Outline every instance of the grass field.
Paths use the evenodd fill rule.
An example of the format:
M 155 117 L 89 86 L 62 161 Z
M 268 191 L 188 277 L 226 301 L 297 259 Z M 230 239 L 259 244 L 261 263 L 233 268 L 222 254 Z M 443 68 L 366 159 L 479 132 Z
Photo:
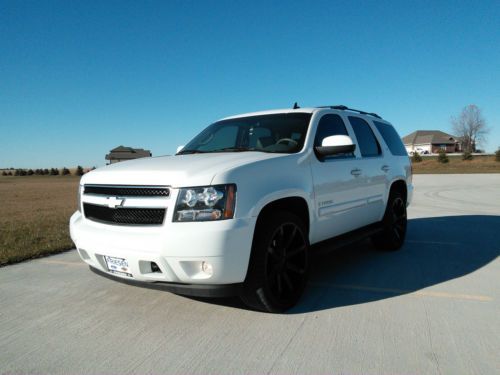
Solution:
M 435 173 L 440 174 L 451 174 L 474 173 L 500 173 L 500 162 L 495 161 L 495 156 L 488 155 L 480 156 L 474 156 L 473 160 L 463 160 L 461 155 L 448 156 L 450 162 L 446 163 L 439 163 L 437 160 L 437 156 L 424 156 L 422 162 L 417 163 L 413 163 L 413 172 L 417 174 L 431 174 Z
M 77 188 L 80 177 L 72 176 L 41 176 L 19 177 L 0 176 L 0 265 L 2 265 L 69 249 L 73 247 L 68 228 L 70 215 L 76 210 L 77 202 Z

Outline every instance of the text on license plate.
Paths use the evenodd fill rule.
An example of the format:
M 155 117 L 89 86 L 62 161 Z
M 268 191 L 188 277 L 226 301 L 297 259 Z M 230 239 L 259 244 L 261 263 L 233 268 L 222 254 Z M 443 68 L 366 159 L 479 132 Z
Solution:
M 112 257 L 108 256 L 104 256 L 108 270 L 113 273 L 125 275 L 131 277 L 132 277 L 132 274 L 131 274 L 129 265 L 127 260 L 123 258 Z

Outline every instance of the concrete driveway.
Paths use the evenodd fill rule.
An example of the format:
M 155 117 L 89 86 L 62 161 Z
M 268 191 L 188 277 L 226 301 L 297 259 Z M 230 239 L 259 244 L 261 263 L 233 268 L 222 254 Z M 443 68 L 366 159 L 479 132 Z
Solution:
M 409 211 L 409 230 L 406 244 L 401 251 L 394 253 L 375 252 L 367 241 L 330 254 L 314 256 L 311 282 L 300 304 L 287 315 L 274 315 L 248 311 L 236 299 L 220 300 L 197 300 L 158 291 L 128 286 L 95 275 L 79 260 L 75 251 L 6 267 L 0 269 L 0 373 L 142 374 L 151 373 L 208 374 L 270 373 L 277 374 L 500 374 L 500 175 L 418 175 L 413 178 L 416 186 L 414 202 Z

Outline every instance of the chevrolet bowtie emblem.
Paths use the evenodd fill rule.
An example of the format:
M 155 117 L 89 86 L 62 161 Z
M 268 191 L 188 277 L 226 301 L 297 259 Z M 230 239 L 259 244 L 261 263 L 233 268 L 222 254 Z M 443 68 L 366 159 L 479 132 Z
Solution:
M 121 207 L 125 201 L 125 199 L 124 198 L 112 197 L 107 197 L 107 198 L 106 202 L 109 208 L 114 208 Z

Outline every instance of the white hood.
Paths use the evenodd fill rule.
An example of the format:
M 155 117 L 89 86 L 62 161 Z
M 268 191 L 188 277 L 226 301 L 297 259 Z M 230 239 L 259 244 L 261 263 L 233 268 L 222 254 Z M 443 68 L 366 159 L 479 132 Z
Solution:
M 235 167 L 263 160 L 286 156 L 288 154 L 279 154 L 256 152 L 229 152 L 221 153 L 190 154 L 175 156 L 150 157 L 112 164 L 92 171 L 84 175 L 81 180 L 81 184 L 160 185 L 165 185 L 175 187 L 210 185 L 213 179 L 217 173 L 225 172 Z

